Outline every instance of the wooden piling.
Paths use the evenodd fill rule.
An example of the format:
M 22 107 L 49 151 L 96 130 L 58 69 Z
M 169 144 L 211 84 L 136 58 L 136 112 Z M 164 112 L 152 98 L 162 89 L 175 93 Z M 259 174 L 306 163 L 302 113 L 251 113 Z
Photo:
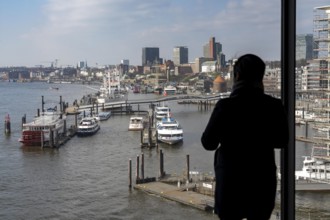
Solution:
M 41 148 L 45 147 L 44 146 L 44 133 L 45 132 L 41 131 Z
M 54 132 L 51 128 L 49 136 L 49 146 L 52 148 L 54 145 Z
M 140 179 L 139 174 L 139 167 L 140 169 L 139 164 L 139 155 L 137 155 L 136 162 L 136 182 Z
M 309 125 L 308 127 L 308 121 L 306 121 L 305 126 L 305 138 L 308 138 L 308 129 Z
M 164 161 L 162 149 L 160 149 L 160 167 L 159 174 L 160 178 L 164 177 Z
M 186 175 L 187 181 L 191 182 L 190 181 L 190 159 L 189 155 L 186 155 L 186 171 L 187 171 Z
M 42 112 L 44 112 L 45 111 L 44 106 L 45 102 L 44 101 L 44 96 L 42 96 Z
M 132 188 L 132 161 L 133 160 L 129 159 L 129 168 L 128 166 L 129 174 L 129 178 L 128 176 L 129 180 L 129 188 Z
M 24 114 L 24 116 L 22 118 L 22 126 L 21 124 L 22 128 L 23 130 L 23 124 L 27 123 L 26 122 L 26 114 Z
M 60 107 L 60 111 L 61 113 L 65 111 L 64 110 L 62 99 L 62 96 L 60 96 L 60 102 L 59 103 Z
M 10 117 L 8 113 L 7 116 L 5 118 L 5 134 L 8 135 L 11 133 L 11 130 Z
M 141 157 L 141 178 L 143 181 L 144 177 L 144 155 L 142 152 Z
M 63 130 L 63 134 L 66 138 L 67 135 L 66 134 L 66 120 L 64 120 Z

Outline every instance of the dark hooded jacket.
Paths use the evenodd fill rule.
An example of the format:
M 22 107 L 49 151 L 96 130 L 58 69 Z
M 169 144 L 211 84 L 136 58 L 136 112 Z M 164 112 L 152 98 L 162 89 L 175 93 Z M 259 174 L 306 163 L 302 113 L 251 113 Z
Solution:
M 288 131 L 287 118 L 284 109 L 280 100 L 264 94 L 262 86 L 257 86 L 250 83 L 242 82 L 236 84 L 229 98 L 219 100 L 216 105 L 201 139 L 202 144 L 206 150 L 216 150 L 214 161 L 214 165 L 216 177 L 215 204 L 215 212 L 221 217 L 235 217 L 240 218 L 247 217 L 261 219 L 268 219 L 274 207 L 277 181 L 274 149 L 286 147 L 288 140 Z

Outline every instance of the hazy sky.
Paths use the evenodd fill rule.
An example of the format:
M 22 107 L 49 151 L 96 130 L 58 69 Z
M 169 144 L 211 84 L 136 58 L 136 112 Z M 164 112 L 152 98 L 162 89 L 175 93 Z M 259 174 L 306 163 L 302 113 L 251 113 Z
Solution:
M 58 66 L 75 65 L 80 61 L 87 61 L 89 66 L 112 64 L 118 64 L 123 59 L 129 59 L 131 65 L 142 65 L 142 47 L 160 47 L 160 56 L 164 59 L 172 59 L 173 46 L 187 46 L 189 51 L 189 61 L 193 61 L 197 57 L 203 56 L 203 47 L 213 35 L 223 46 L 223 51 L 228 59 L 250 52 L 258 54 L 266 60 L 280 60 L 280 27 L 281 17 L 280 0 L 118 0 L 0 0 L 0 66 L 12 66 L 23 65 L 31 67 L 37 65 L 49 65 L 58 58 Z M 313 33 L 313 8 L 319 6 L 330 5 L 329 0 L 297 0 L 297 33 Z

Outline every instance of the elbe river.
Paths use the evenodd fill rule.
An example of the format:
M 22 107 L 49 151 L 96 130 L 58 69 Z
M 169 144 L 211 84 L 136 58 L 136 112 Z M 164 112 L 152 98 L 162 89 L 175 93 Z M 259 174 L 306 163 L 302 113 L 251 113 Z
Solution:
M 200 219 L 204 220 L 218 219 L 215 215 L 135 190 L 128 190 L 128 161 L 132 158 L 133 166 L 133 180 L 135 173 L 136 156 L 143 153 L 145 158 L 145 176 L 152 177 L 157 177 L 159 168 L 159 154 L 156 148 L 149 149 L 140 147 L 140 132 L 128 131 L 129 115 L 112 115 L 110 119 L 101 123 L 101 130 L 93 136 L 84 138 L 74 137 L 58 149 L 42 149 L 34 147 L 23 147 L 18 141 L 21 134 L 21 119 L 26 114 L 27 122 L 31 121 L 41 107 L 41 96 L 45 97 L 46 107 L 52 107 L 59 103 L 60 97 L 71 105 L 75 99 L 79 101 L 82 96 L 95 92 L 80 84 L 15 83 L 11 82 L 0 82 L 0 117 L 4 118 L 9 113 L 11 118 L 11 133 L 9 137 L 4 134 L 4 125 L 0 126 L 0 220 L 31 219 L 71 220 L 80 219 L 169 219 Z M 201 145 L 200 138 L 211 113 L 211 110 L 200 111 L 196 105 L 183 105 L 176 102 L 167 102 L 174 116 L 181 124 L 184 131 L 184 140 L 182 144 L 172 146 L 160 144 L 158 148 L 163 150 L 164 156 L 164 168 L 166 173 L 183 173 L 185 168 L 185 158 L 189 153 L 191 170 L 207 173 L 213 176 L 213 152 L 206 152 Z M 325 219 L 330 219 L 330 194 L 325 192 L 319 193 L 312 193 L 297 193 L 296 199 L 297 207 L 297 219 Z M 311 147 L 307 144 L 297 143 L 297 167 L 300 168 L 302 160 L 301 156 L 310 154 Z M 127 99 L 149 99 L 157 96 L 153 94 L 136 94 L 130 93 Z M 68 125 L 74 124 L 68 115 Z M 58 90 L 50 89 L 50 86 L 57 86 Z M 148 110 L 148 105 L 139 108 Z M 301 132 L 298 127 L 297 132 Z

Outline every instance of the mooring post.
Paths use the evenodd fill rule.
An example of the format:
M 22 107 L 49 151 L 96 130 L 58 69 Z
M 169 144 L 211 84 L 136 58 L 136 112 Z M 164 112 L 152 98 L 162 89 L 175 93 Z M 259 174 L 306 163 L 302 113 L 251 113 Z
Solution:
M 161 179 L 164 175 L 164 162 L 162 149 L 160 149 L 160 177 Z
M 132 161 L 133 160 L 129 159 L 129 169 L 128 167 L 129 171 L 129 188 L 133 187 L 132 186 Z
M 44 96 L 42 96 L 42 112 L 46 111 L 44 109 L 44 104 L 45 104 L 44 100 Z
M 5 134 L 8 135 L 11 133 L 11 130 L 10 117 L 8 113 L 7 116 L 5 118 Z
M 63 129 L 64 137 L 68 136 L 67 135 L 67 130 L 66 119 L 62 122 L 64 122 Z
M 45 147 L 44 146 L 44 134 L 42 130 L 41 132 L 41 148 Z
M 22 126 L 21 124 L 22 128 L 23 130 L 23 124 L 27 123 L 26 122 L 26 113 L 22 118 Z
M 137 155 L 136 162 L 136 182 L 140 179 L 139 174 L 139 155 Z
M 190 163 L 189 159 L 190 161 L 189 155 L 186 155 L 186 166 L 187 174 L 186 172 L 187 181 L 190 182 Z
M 305 111 L 303 107 L 302 112 L 302 119 L 306 118 L 305 117 Z
M 50 132 L 49 136 L 50 134 L 49 141 L 49 146 L 52 148 L 54 145 L 53 146 L 54 142 L 54 133 L 52 129 L 51 128 Z
M 141 130 L 140 136 L 141 146 L 143 146 L 143 134 L 144 130 L 145 129 Z
M 141 178 L 143 181 L 144 177 L 144 155 L 142 152 L 141 157 Z
M 305 128 L 305 138 L 308 138 L 308 121 L 306 121 Z
M 59 101 L 60 107 L 60 111 L 61 113 L 65 111 L 64 110 L 62 100 L 62 96 L 60 96 L 60 103 Z
M 148 140 L 149 144 L 148 142 L 150 148 L 152 145 L 152 131 L 150 125 L 148 127 Z

